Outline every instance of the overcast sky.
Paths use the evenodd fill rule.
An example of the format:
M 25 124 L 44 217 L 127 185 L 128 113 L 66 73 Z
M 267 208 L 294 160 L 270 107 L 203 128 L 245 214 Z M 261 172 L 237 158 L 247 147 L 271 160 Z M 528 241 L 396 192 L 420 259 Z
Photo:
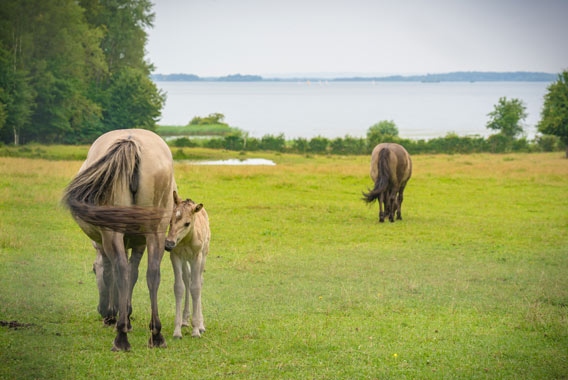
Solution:
M 192 73 L 201 76 L 218 76 L 236 73 L 265 75 L 304 73 L 357 73 L 378 75 L 436 73 L 456 71 L 541 71 L 555 73 L 568 68 L 568 0 L 262 0 L 154 0 L 154 11 L 156 15 L 154 28 L 149 31 L 148 58 L 156 67 L 155 73 Z

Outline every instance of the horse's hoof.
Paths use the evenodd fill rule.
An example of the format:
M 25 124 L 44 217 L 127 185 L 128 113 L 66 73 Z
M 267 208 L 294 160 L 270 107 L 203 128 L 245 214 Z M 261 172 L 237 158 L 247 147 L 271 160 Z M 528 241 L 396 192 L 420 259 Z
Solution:
M 193 330 L 192 335 L 193 338 L 201 338 L 201 334 L 199 330 L 199 328 L 198 330 L 197 328 Z
M 115 326 L 115 325 L 117 321 L 115 317 L 105 317 L 103 320 L 103 325 L 104 327 L 108 327 Z
M 148 345 L 149 348 L 167 348 L 167 345 L 161 333 L 159 333 L 155 335 L 154 334 L 150 337 Z
M 181 326 L 184 327 L 189 327 L 190 325 L 189 321 L 182 321 L 182 322 Z
M 175 335 L 174 333 L 173 338 L 176 339 L 180 340 L 184 337 L 181 335 Z
M 205 327 L 200 327 L 199 329 L 200 333 L 204 333 L 206 331 Z
M 127 334 L 125 333 L 121 333 L 119 332 L 116 337 L 113 343 L 113 347 L 112 347 L 111 351 L 117 352 L 118 351 L 126 351 L 126 352 L 130 351 L 131 346 L 130 345 L 127 338 Z
M 381 223 L 384 223 L 384 219 L 379 219 L 380 224 Z

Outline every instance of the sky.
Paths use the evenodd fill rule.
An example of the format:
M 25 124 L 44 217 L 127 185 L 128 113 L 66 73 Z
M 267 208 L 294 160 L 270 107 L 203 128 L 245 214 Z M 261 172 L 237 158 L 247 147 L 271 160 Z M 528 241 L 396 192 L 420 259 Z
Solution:
M 336 76 L 444 73 L 456 71 L 538 71 L 556 73 L 568 68 L 568 0 L 281 0 L 154 0 L 155 26 L 148 31 L 147 59 L 155 65 L 155 74 L 189 73 L 201 76 L 219 76 L 238 73 L 285 77 L 300 74 L 316 74 Z

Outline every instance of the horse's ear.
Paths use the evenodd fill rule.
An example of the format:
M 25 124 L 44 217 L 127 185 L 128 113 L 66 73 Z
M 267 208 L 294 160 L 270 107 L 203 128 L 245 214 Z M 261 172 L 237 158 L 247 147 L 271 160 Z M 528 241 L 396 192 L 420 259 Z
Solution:
M 202 210 L 203 206 L 203 204 L 201 203 L 197 205 L 196 205 L 194 209 L 194 213 L 196 213 Z
M 173 197 L 175 206 L 178 206 L 181 202 L 181 200 L 177 193 L 178 192 L 174 190 L 173 193 Z

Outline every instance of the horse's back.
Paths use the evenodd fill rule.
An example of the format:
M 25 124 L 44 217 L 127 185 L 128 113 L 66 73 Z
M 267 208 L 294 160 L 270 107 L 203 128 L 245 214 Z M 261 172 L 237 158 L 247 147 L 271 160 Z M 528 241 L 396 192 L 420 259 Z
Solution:
M 373 150 L 371 159 L 370 174 L 372 180 L 376 181 L 380 171 L 380 167 L 381 163 L 379 161 L 380 154 L 384 149 L 388 149 L 388 155 L 389 169 L 393 176 L 392 180 L 398 183 L 407 181 L 410 178 L 412 167 L 410 156 L 404 147 L 395 143 L 380 143 Z

